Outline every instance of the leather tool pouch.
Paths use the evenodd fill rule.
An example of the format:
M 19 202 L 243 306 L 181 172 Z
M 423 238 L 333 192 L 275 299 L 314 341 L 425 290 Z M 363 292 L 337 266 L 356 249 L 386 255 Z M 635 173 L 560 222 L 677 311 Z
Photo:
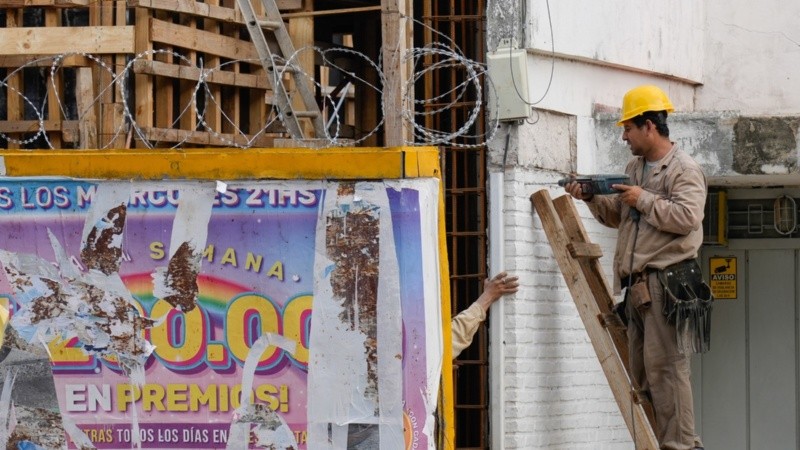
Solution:
M 646 275 L 630 286 L 630 300 L 632 304 L 639 312 L 643 312 L 651 307 L 652 301 L 649 291 L 647 280 L 647 276 Z
M 691 351 L 702 354 L 710 348 L 710 322 L 713 299 L 711 290 L 707 283 L 703 280 L 699 265 L 696 260 L 690 259 L 669 266 L 658 272 L 659 279 L 664 289 L 663 313 L 668 323 L 676 326 L 679 346 L 687 352 Z

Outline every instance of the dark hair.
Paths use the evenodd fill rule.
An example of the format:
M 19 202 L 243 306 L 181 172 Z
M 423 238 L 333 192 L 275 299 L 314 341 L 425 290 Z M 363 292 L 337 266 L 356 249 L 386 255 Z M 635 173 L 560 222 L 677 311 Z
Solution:
M 669 137 L 669 131 L 667 123 L 667 111 L 647 111 L 631 119 L 634 125 L 640 128 L 645 125 L 646 121 L 649 120 L 654 124 L 658 133 L 664 137 Z

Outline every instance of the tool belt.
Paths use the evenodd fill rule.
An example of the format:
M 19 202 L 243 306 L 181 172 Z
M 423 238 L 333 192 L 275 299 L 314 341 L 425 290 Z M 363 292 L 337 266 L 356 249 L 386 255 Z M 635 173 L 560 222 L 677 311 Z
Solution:
M 669 266 L 658 271 L 658 278 L 664 289 L 663 313 L 668 323 L 676 326 L 678 346 L 684 353 L 704 353 L 710 349 L 710 326 L 713 297 L 710 287 L 703 279 L 698 262 L 694 259 L 689 259 Z

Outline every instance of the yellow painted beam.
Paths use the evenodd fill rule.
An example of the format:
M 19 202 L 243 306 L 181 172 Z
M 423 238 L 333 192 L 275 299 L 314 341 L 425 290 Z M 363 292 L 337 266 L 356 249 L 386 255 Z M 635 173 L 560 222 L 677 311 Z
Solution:
M 154 180 L 181 179 L 214 180 L 264 179 L 390 179 L 440 176 L 438 150 L 434 147 L 398 147 L 394 148 L 337 148 L 316 150 L 299 148 L 259 149 L 116 150 L 12 150 L 0 151 L 0 175 L 15 177 L 45 176 L 102 179 L 131 179 Z

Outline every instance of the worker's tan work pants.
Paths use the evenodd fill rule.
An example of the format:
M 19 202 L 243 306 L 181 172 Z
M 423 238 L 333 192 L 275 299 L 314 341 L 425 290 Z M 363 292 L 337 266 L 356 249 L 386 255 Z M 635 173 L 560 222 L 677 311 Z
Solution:
M 648 285 L 652 302 L 651 306 L 643 311 L 638 311 L 629 300 L 626 309 L 629 319 L 627 331 L 629 347 L 629 358 L 633 380 L 640 389 L 650 393 L 656 418 L 657 429 L 654 430 L 661 449 L 684 450 L 702 447 L 701 439 L 695 434 L 694 424 L 693 401 L 690 380 L 690 355 L 683 354 L 678 350 L 675 326 L 668 324 L 662 312 L 664 293 L 656 273 L 648 274 Z

